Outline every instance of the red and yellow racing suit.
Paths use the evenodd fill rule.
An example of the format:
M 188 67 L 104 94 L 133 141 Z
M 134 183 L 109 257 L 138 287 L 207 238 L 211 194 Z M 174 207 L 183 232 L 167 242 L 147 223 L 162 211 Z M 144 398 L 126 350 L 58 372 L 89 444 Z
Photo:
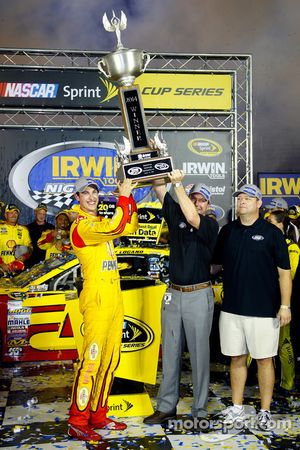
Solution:
M 84 330 L 83 348 L 78 365 L 73 388 L 71 403 L 69 423 L 82 426 L 103 421 L 108 410 L 107 401 L 113 381 L 114 373 L 119 363 L 122 332 L 123 326 L 123 305 L 117 261 L 114 251 L 113 240 L 118 237 L 135 232 L 138 226 L 137 209 L 133 197 L 120 196 L 114 216 L 109 219 L 104 219 L 98 216 L 93 216 L 80 210 L 76 221 L 72 224 L 70 234 L 72 246 L 81 263 L 84 281 L 79 301 L 80 310 L 83 316 Z
M 57 255 L 62 254 L 67 251 L 71 251 L 71 245 L 65 245 L 62 239 L 54 238 L 53 231 L 54 230 L 45 230 L 37 242 L 38 247 L 41 249 L 46 251 L 45 258 L 45 260 Z M 68 237 L 68 232 L 64 232 L 63 238 L 64 236 L 64 238 Z
M 2 221 L 0 224 L 0 263 L 4 262 L 5 264 L 9 264 L 15 261 L 15 249 L 17 245 L 21 245 L 30 248 L 32 247 L 32 245 L 28 229 L 24 226 L 19 224 L 13 225 L 7 223 Z M 26 259 L 31 255 L 28 253 L 25 258 Z

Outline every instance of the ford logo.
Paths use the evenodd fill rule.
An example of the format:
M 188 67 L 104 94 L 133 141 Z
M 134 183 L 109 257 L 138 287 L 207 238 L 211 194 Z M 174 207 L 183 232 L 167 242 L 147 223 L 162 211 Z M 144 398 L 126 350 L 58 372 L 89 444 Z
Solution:
M 163 163 L 156 163 L 154 167 L 158 170 L 165 170 L 169 169 L 169 164 Z
M 142 173 L 142 169 L 139 167 L 133 167 L 129 169 L 128 170 L 128 174 L 133 176 L 140 175 L 138 174 Z

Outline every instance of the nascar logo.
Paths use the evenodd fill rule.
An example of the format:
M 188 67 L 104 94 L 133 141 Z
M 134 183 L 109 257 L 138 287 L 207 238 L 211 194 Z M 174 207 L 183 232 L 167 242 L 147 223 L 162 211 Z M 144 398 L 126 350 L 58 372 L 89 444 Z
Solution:
M 0 97 L 7 97 L 36 98 L 56 98 L 57 93 L 59 84 L 49 83 L 20 83 L 0 82 Z

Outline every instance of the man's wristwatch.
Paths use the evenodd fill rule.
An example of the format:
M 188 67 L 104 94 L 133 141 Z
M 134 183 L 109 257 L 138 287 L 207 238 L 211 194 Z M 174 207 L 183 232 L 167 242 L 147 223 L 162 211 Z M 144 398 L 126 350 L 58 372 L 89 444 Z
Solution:
M 183 185 L 182 184 L 181 182 L 175 182 L 174 185 L 175 188 L 177 188 Z
M 286 309 L 290 310 L 292 308 L 290 306 L 286 305 L 282 305 L 281 304 L 280 309 Z

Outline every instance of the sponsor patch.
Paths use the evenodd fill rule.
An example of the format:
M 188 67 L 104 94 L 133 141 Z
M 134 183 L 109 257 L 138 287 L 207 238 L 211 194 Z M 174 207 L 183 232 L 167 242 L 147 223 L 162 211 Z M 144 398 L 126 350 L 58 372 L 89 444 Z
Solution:
M 97 343 L 92 343 L 94 344 L 91 344 L 89 352 L 89 357 L 91 361 L 92 361 L 96 360 L 98 355 L 99 351 Z
M 102 271 L 110 271 L 117 270 L 117 261 L 115 260 L 103 260 L 102 263 Z
M 84 387 L 82 388 L 81 388 L 78 394 L 78 403 L 80 407 L 85 407 L 87 405 L 89 398 L 89 392 L 88 388 Z

